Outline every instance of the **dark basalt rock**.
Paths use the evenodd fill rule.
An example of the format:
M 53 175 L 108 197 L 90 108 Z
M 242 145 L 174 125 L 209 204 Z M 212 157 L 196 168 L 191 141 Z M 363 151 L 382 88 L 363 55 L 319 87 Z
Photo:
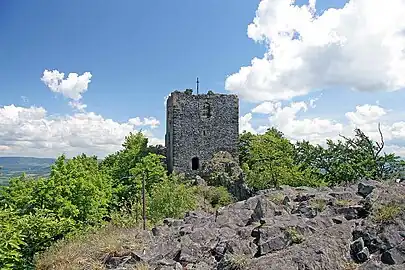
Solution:
M 283 187 L 279 189 L 266 190 L 255 196 L 217 210 L 215 214 L 194 211 L 187 213 L 183 219 L 165 219 L 162 225 L 153 228 L 151 232 L 140 235 L 144 240 L 145 245 L 142 251 L 136 251 L 126 254 L 110 254 L 104 258 L 106 266 L 112 269 L 129 269 L 139 263 L 147 263 L 151 269 L 197 269 L 206 270 L 215 269 L 228 270 L 243 269 L 272 270 L 323 269 L 327 270 L 344 269 L 351 269 L 355 266 L 359 269 L 405 269 L 405 214 L 401 213 L 387 221 L 375 219 L 376 209 L 392 202 L 405 206 L 405 185 L 398 183 L 378 183 L 365 181 L 356 186 L 318 189 Z M 324 201 L 322 208 L 312 203 L 318 201 Z M 390 218 L 388 212 L 383 217 Z M 275 201 L 270 198 L 281 198 Z

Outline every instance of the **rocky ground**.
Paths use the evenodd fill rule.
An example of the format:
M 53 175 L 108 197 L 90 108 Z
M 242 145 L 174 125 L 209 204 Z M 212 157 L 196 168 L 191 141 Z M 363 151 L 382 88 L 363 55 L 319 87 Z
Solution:
M 110 269 L 133 269 L 138 265 L 147 265 L 152 269 L 226 269 L 230 270 L 257 269 L 309 270 L 316 269 L 405 269 L 405 183 L 383 183 L 371 181 L 366 181 L 353 186 L 321 189 L 281 187 L 280 189 L 268 190 L 248 199 L 220 209 L 214 214 L 195 212 L 188 213 L 182 220 L 166 219 L 163 225 L 144 233 L 143 238 L 145 249 L 124 254 L 111 254 L 104 258 L 104 262 Z

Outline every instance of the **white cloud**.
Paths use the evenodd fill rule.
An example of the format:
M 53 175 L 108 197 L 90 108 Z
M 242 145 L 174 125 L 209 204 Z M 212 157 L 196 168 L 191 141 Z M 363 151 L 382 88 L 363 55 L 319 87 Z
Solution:
M 277 100 L 286 100 L 314 91 L 338 86 L 345 87 L 360 91 L 395 91 L 405 87 L 405 28 L 405 21 L 402 16 L 405 12 L 405 0 L 399 0 L 384 1 L 378 0 L 351 0 L 341 9 L 329 9 L 319 16 L 315 14 L 315 0 L 310 1 L 309 5 L 300 6 L 295 5 L 293 0 L 261 0 L 254 19 L 248 27 L 248 36 L 256 42 L 264 42 L 268 48 L 268 52 L 261 58 L 254 58 L 249 66 L 243 67 L 236 73 L 228 77 L 225 84 L 227 90 L 237 93 L 243 98 L 256 101 Z
M 69 101 L 69 106 L 70 106 L 80 112 L 84 112 L 87 107 L 87 105 L 82 103 L 79 101 Z
M 54 157 L 64 153 L 69 156 L 73 156 L 81 153 L 94 154 L 101 157 L 120 149 L 125 137 L 131 132 L 136 132 L 137 130 L 132 123 L 128 122 L 120 123 L 103 117 L 92 112 L 86 113 L 77 113 L 73 115 L 61 116 L 56 116 L 48 115 L 45 109 L 41 107 L 26 107 L 8 106 L 0 107 L 0 150 L 3 155 L 42 156 Z M 158 143 L 162 143 L 162 140 L 154 137 L 150 130 L 146 130 L 148 136 L 151 144 Z M 149 120 L 148 125 L 153 126 L 156 124 L 152 118 L 144 118 Z
M 281 103 L 279 102 L 272 102 L 268 101 L 270 102 L 264 102 L 255 107 L 252 111 L 254 113 L 268 114 L 272 114 L 276 112 L 276 110 L 280 108 L 281 107 Z
M 349 119 L 349 121 L 355 125 L 363 125 L 372 122 L 374 122 L 379 119 L 383 116 L 387 114 L 386 110 L 383 108 L 377 105 L 372 105 L 367 104 L 360 106 L 356 106 L 356 111 L 354 112 L 348 112 L 344 115 Z
M 275 127 L 284 133 L 286 137 L 293 141 L 307 140 L 315 144 L 325 145 L 326 139 L 330 139 L 334 140 L 341 139 L 340 135 L 349 136 L 354 136 L 354 128 L 359 128 L 368 136 L 375 141 L 380 141 L 380 135 L 377 124 L 381 123 L 381 127 L 386 147 L 383 149 L 388 153 L 392 152 L 405 157 L 405 121 L 396 122 L 390 120 L 390 114 L 392 111 L 377 105 L 364 104 L 356 106 L 354 110 L 344 114 L 346 117 L 347 121 L 339 121 L 332 119 L 318 117 L 306 118 L 301 115 L 311 108 L 311 99 L 308 103 L 304 102 L 292 102 L 284 107 L 280 104 L 275 107 L 269 106 L 270 102 L 264 102 L 252 110 L 253 114 L 249 113 L 241 120 L 241 124 L 247 130 L 253 133 L 260 133 L 264 132 L 270 127 Z M 268 120 L 268 125 L 260 125 L 255 129 L 254 124 L 257 120 L 253 117 L 255 112 L 269 114 Z M 272 108 L 272 110 L 266 110 L 262 108 Z
M 0 151 L 5 151 L 10 149 L 10 147 L 5 145 L 0 145 Z
M 167 103 L 167 101 L 170 95 L 171 94 L 164 96 L 164 106 L 166 109 Z
M 252 113 L 249 113 L 245 115 L 241 117 L 240 116 L 239 123 L 239 132 L 241 133 L 245 132 L 244 131 L 253 133 L 257 133 L 255 129 L 252 126 L 250 122 L 252 119 Z
M 77 101 L 81 99 L 84 92 L 87 91 L 89 83 L 91 82 L 92 74 L 89 72 L 84 72 L 81 76 L 76 73 L 69 73 L 65 80 L 65 74 L 56 70 L 48 71 L 50 70 L 45 70 L 41 79 L 49 88 L 53 92 L 62 94 L 65 97 Z
M 130 123 L 130 124 L 138 127 L 143 126 L 150 126 L 153 130 L 153 128 L 157 128 L 160 124 L 160 120 L 159 122 L 155 117 L 149 117 L 143 118 L 143 120 L 142 121 L 140 117 L 137 117 L 129 119 L 128 123 Z

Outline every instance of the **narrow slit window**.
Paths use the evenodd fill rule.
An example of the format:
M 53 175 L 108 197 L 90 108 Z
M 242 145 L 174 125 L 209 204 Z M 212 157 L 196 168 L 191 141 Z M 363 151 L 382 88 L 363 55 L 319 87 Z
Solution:
M 205 103 L 204 104 L 202 110 L 202 116 L 205 118 L 210 118 L 212 116 L 211 107 L 209 103 L 207 102 Z
M 199 168 L 199 159 L 198 157 L 194 157 L 193 159 L 192 157 L 192 170 L 198 170 Z

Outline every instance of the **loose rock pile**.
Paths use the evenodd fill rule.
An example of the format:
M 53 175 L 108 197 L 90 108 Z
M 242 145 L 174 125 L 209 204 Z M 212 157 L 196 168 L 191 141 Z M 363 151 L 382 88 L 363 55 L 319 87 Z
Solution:
M 165 219 L 164 224 L 144 233 L 145 250 L 135 251 L 119 264 L 106 262 L 111 269 L 130 269 L 137 264 L 145 263 L 152 269 L 198 269 L 202 270 L 213 269 L 231 270 L 256 269 L 310 270 L 315 269 L 405 269 L 405 185 L 400 183 L 384 183 L 369 181 L 347 187 L 313 189 L 304 187 L 294 188 L 284 186 L 279 189 L 266 190 L 255 196 L 220 209 L 214 215 L 201 212 L 190 212 L 181 220 Z

